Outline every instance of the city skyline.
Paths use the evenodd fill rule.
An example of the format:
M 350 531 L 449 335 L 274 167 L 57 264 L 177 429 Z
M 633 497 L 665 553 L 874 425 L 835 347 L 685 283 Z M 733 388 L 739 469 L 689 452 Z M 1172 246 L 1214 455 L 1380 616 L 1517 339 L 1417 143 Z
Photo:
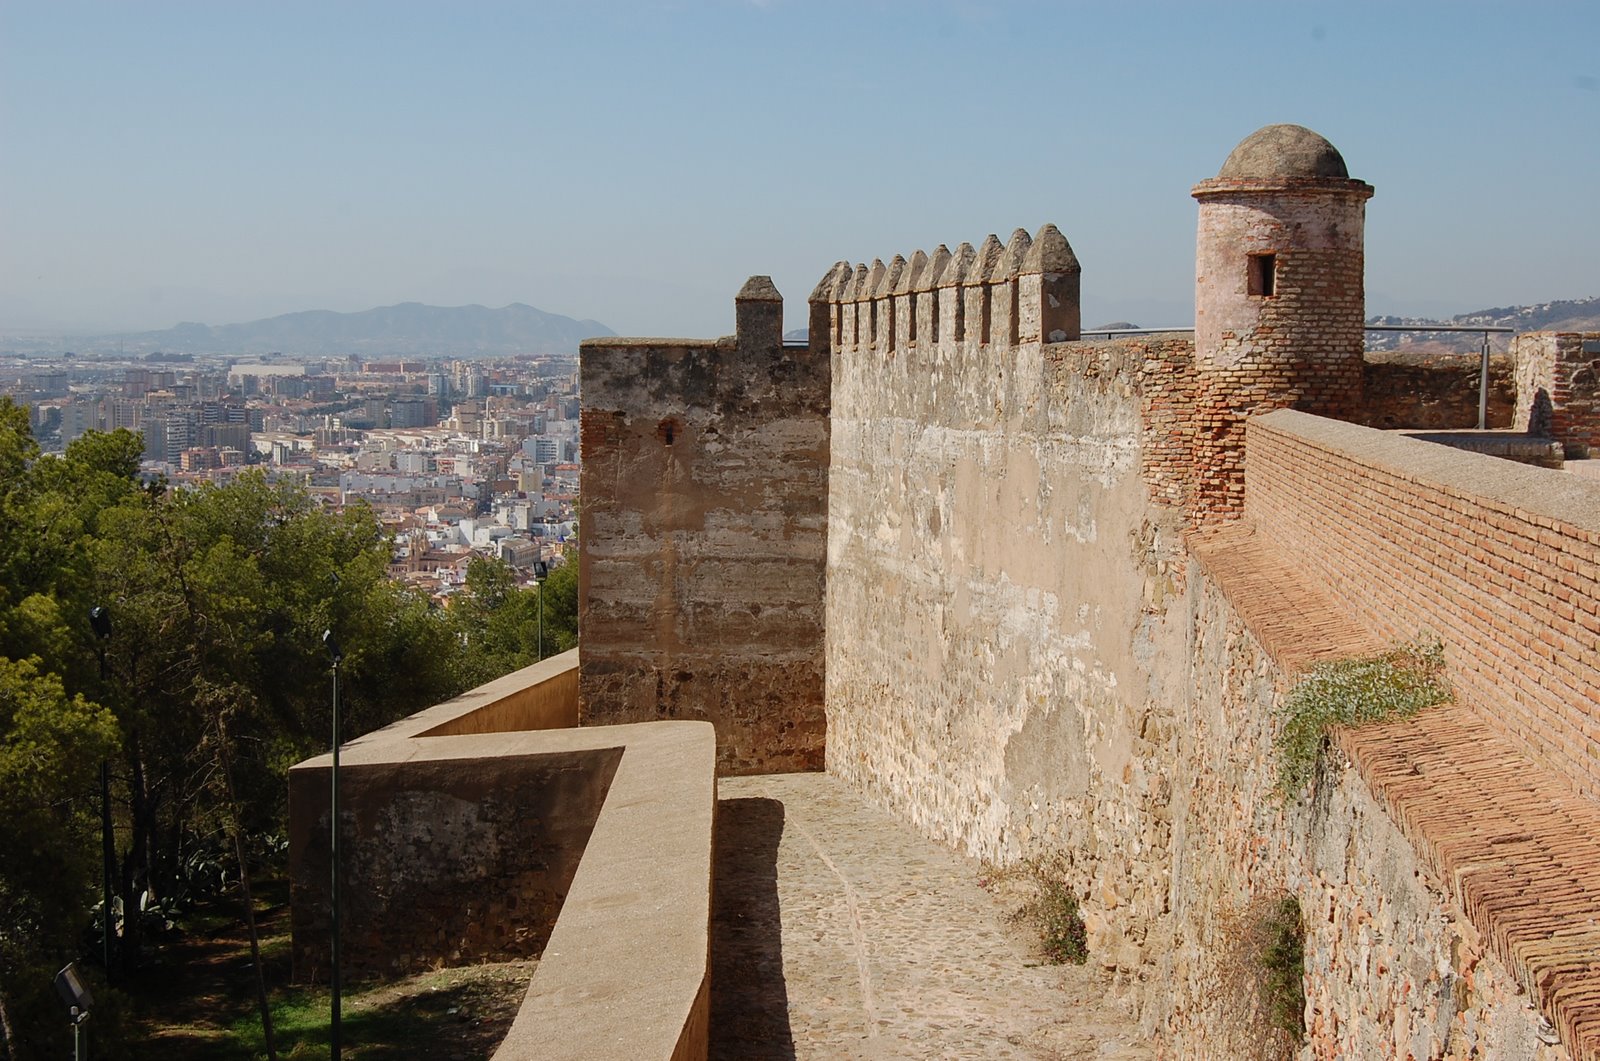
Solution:
M 1367 217 L 1367 312 L 1429 315 L 1598 294 L 1590 251 L 1600 234 L 1587 177 L 1599 162 L 1600 87 L 1585 55 L 1600 15 L 1578 4 L 1550 3 L 1514 10 L 1489 4 L 1134 6 L 769 3 L 476 6 L 462 10 L 415 4 L 251 8 L 166 4 L 10 4 L 0 17 L 0 331 L 102 332 L 241 322 L 306 309 L 354 311 L 411 300 L 440 305 L 524 303 L 633 334 L 719 335 L 729 329 L 728 301 L 748 274 L 770 273 L 785 297 L 788 327 L 803 326 L 805 296 L 830 264 L 1057 223 L 1084 262 L 1084 323 L 1184 324 L 1192 320 L 1194 183 L 1213 175 L 1233 145 L 1261 125 L 1286 121 L 1311 126 L 1343 151 L 1352 175 L 1377 186 Z

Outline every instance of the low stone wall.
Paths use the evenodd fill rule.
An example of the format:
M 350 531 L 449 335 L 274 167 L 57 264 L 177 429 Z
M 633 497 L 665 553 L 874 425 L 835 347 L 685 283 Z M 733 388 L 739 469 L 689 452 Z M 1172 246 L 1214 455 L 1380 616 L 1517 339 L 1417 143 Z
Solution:
M 704 1058 L 707 1041 L 712 830 L 715 810 L 715 734 L 706 722 L 664 722 L 589 728 L 522 729 L 576 716 L 576 651 L 553 658 L 345 745 L 341 752 L 342 943 L 345 967 L 375 973 L 398 973 L 443 964 L 533 955 L 541 957 L 524 1004 L 495 1058 Z M 290 774 L 292 919 L 296 976 L 315 979 L 327 974 L 330 755 L 298 764 Z

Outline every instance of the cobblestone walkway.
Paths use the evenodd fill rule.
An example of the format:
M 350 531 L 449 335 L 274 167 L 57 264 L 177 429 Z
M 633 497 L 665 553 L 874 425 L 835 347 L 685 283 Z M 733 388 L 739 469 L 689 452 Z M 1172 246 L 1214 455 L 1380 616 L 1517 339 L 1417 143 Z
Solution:
M 921 837 L 823 773 L 721 779 L 719 783 L 711 1020 L 712 1058 L 1043 1058 L 1139 1061 L 1153 1057 L 1126 1016 L 1107 1000 L 1107 983 L 1093 967 L 1038 966 L 998 902 L 978 886 L 979 865 Z

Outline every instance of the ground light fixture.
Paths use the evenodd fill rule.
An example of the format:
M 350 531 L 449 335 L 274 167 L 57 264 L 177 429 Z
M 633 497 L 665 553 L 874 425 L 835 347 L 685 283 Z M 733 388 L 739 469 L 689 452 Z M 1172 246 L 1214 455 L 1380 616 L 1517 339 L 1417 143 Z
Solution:
M 94 1003 L 91 993 L 78 974 L 76 963 L 69 963 L 56 974 L 54 984 L 58 994 L 68 1009 L 73 1031 L 74 1061 L 82 1061 L 83 1057 L 81 1046 L 81 1025 L 89 1016 Z
M 332 748 L 330 807 L 330 853 L 331 875 L 330 912 L 331 944 L 330 990 L 330 1039 L 332 1060 L 338 1061 L 341 1056 L 340 926 L 339 922 L 341 873 L 339 844 L 340 824 L 340 788 L 339 765 L 340 743 L 339 670 L 344 654 L 330 628 L 322 634 L 323 645 L 331 661 L 332 671 Z

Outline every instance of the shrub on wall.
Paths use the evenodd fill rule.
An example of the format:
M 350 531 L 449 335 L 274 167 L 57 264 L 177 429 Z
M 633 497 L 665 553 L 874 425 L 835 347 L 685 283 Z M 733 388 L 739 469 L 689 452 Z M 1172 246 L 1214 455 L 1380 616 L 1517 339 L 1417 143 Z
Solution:
M 1301 678 L 1285 697 L 1280 708 L 1282 723 L 1275 742 L 1278 764 L 1277 792 L 1285 799 L 1295 796 L 1311 780 L 1328 733 L 1334 726 L 1352 726 L 1413 716 L 1421 709 L 1447 701 L 1451 694 L 1443 675 L 1443 647 L 1436 638 L 1425 637 L 1374 656 L 1349 658 L 1319 664 Z

